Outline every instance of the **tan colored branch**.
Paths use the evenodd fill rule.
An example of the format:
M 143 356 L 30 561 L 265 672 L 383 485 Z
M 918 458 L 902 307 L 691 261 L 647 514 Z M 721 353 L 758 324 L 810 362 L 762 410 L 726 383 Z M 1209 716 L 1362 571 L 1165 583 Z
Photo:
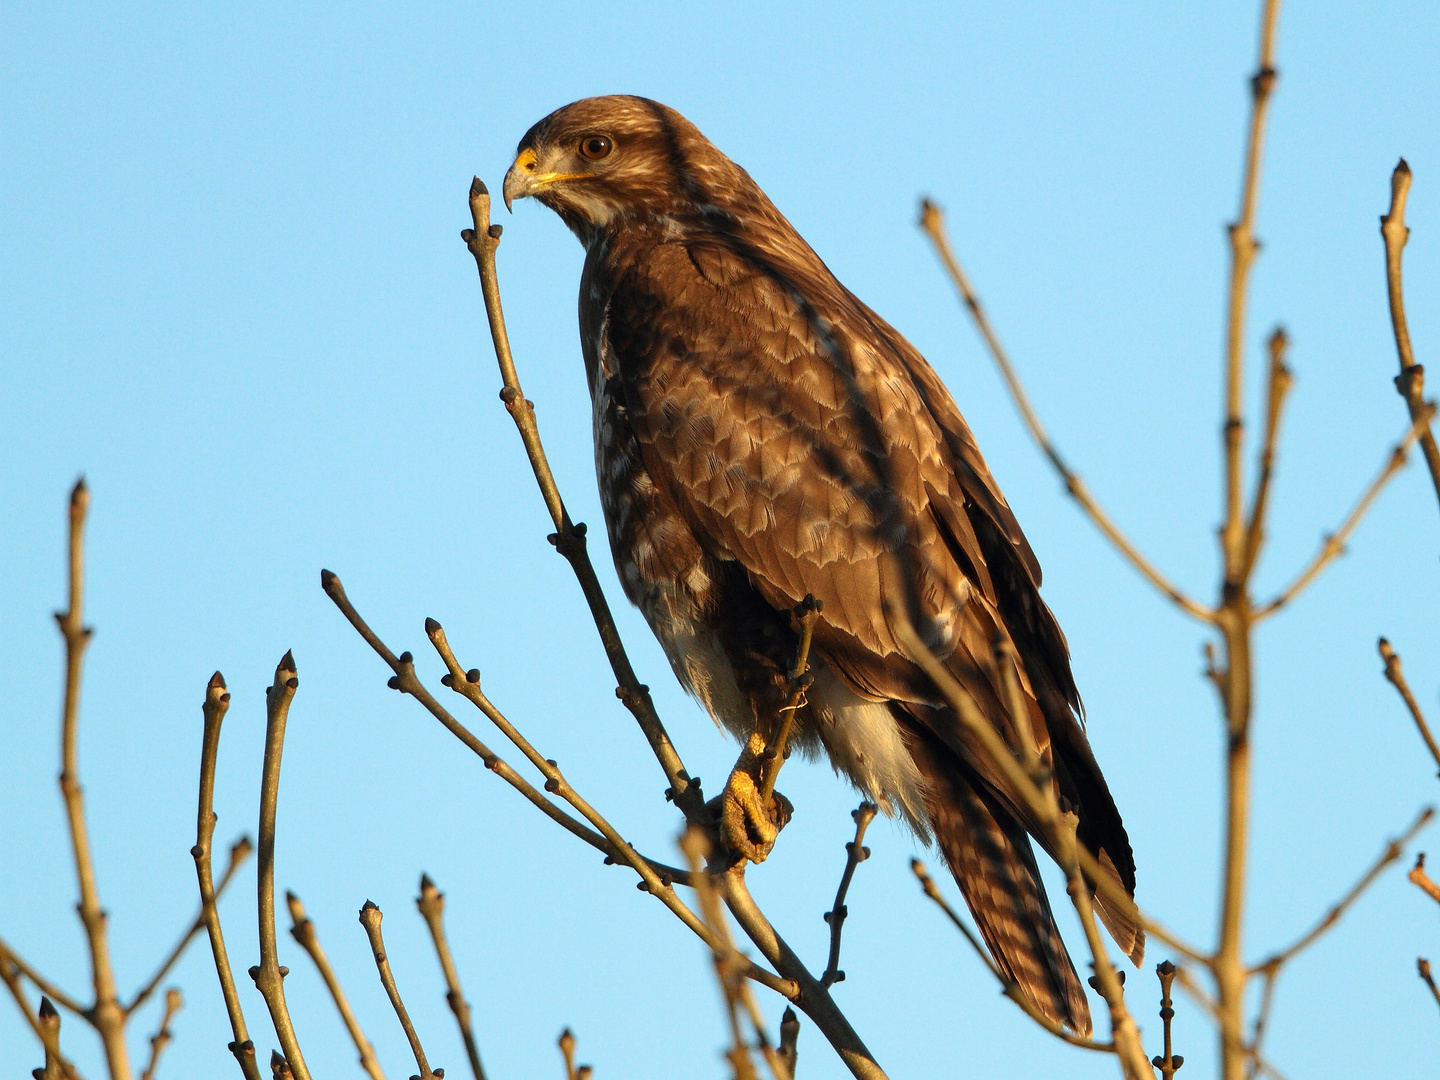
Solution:
M 48 1037 L 28 999 L 21 984 L 22 972 L 10 960 L 7 954 L 0 950 L 0 980 L 5 983 L 13 998 L 18 1009 L 43 1047 Z M 80 1080 L 73 1066 L 61 1056 L 58 1061 L 65 1080 Z
M 922 199 L 920 225 L 930 239 L 977 327 L 1006 384 L 1012 398 L 1032 438 L 1057 472 L 1068 494 L 1138 573 L 1185 612 L 1202 621 L 1211 622 L 1213 612 L 1180 590 L 1127 538 L 1090 493 L 1082 478 L 1069 467 L 1033 409 L 1026 392 L 1003 346 L 992 328 L 987 315 L 954 253 L 945 232 L 943 210 L 931 201 Z
M 62 719 L 62 769 L 59 782 L 65 805 L 80 892 L 79 915 L 85 931 L 90 956 L 95 1003 L 83 1014 L 98 1031 L 103 1045 L 111 1080 L 130 1080 L 131 1070 L 125 1036 L 125 1016 L 118 999 L 108 943 L 108 917 L 100 901 L 85 815 L 83 790 L 78 771 L 78 730 L 83 658 L 94 631 L 84 624 L 84 528 L 91 497 L 82 477 L 72 489 L 69 507 L 69 603 L 66 611 L 55 616 L 66 645 L 66 678 Z
M 782 1016 L 780 1027 L 780 1044 L 777 1052 L 792 1080 L 797 1076 L 798 1060 L 798 1038 L 801 1025 L 793 1007 L 787 1006 Z
M 274 865 L 278 792 L 288 711 L 298 686 L 297 670 L 291 652 L 287 651 L 277 667 L 273 682 L 266 692 L 267 720 L 264 756 L 262 768 L 257 867 L 257 904 L 259 931 L 260 964 L 248 970 L 268 1008 L 285 1061 L 296 1080 L 311 1080 L 288 1011 L 282 981 L 289 969 L 279 966 L 276 939 Z
M 428 927 L 447 986 L 446 1000 L 459 1026 L 474 1080 L 486 1080 L 473 1031 L 470 1007 L 464 996 L 444 928 L 444 896 L 427 876 L 422 874 L 417 907 Z
M 375 1054 L 373 1046 L 363 1032 L 356 1017 L 319 941 L 312 921 L 308 917 L 301 901 L 294 893 L 286 891 L 287 906 L 292 920 L 291 935 L 310 957 L 322 978 L 356 1048 L 361 1066 L 373 1080 L 386 1080 Z
M 33 966 L 10 947 L 4 940 L 0 938 L 0 968 L 7 964 L 12 965 L 17 973 L 30 981 L 41 993 L 82 1019 L 87 1018 L 89 1010 L 72 996 L 67 994 L 43 976 Z
M 146 1002 L 184 953 L 194 938 L 206 926 L 203 905 L 186 931 L 148 981 L 123 1008 L 127 1018 Z M 253 851 L 249 836 L 241 836 L 230 848 L 227 864 L 220 881 L 215 889 L 217 902 L 224 894 L 234 876 Z
M 229 1048 L 239 1064 L 246 1080 L 261 1080 L 253 1044 L 249 1037 L 228 957 L 217 907 L 211 862 L 211 847 L 216 818 L 213 808 L 214 782 L 221 726 L 231 700 L 222 675 L 217 670 L 209 680 L 203 710 L 204 719 L 197 816 L 197 841 L 191 852 L 196 866 L 202 914 L 211 944 L 213 957 L 233 1035 Z
M 1437 986 L 1432 974 L 1430 962 L 1424 958 L 1417 958 L 1417 970 L 1420 978 L 1425 982 L 1437 1004 L 1440 1005 L 1440 987 Z
M 824 919 L 830 929 L 830 949 L 826 967 L 821 977 L 821 984 L 829 986 L 844 980 L 846 975 L 839 967 L 843 926 L 849 912 L 845 902 L 857 866 L 870 857 L 870 850 L 862 844 L 868 827 L 878 811 L 877 805 L 863 800 L 858 808 L 850 813 L 856 826 L 854 839 L 846 844 L 847 858 L 832 910 L 825 914 Z
M 1401 373 L 1394 379 L 1397 390 L 1405 401 L 1413 422 L 1418 422 L 1424 405 L 1424 368 L 1415 362 L 1405 313 L 1402 277 L 1403 250 L 1408 240 L 1410 229 L 1405 225 L 1404 214 L 1413 173 L 1402 157 L 1391 176 L 1391 203 L 1389 212 L 1381 217 L 1381 230 L 1385 251 L 1388 301 Z M 1440 451 L 1427 421 L 1419 440 L 1437 495 L 1440 500 Z
M 359 920 L 365 929 L 382 984 L 389 998 L 411 1047 L 420 1075 L 412 1080 L 439 1080 L 444 1072 L 437 1074 L 431 1070 L 421 1043 L 401 998 L 389 964 L 381 931 L 382 911 L 368 899 L 360 911 Z
M 1423 713 L 1404 676 L 1400 657 L 1385 638 L 1381 637 L 1378 643 L 1378 649 L 1385 664 L 1384 673 L 1386 678 L 1396 689 L 1410 712 L 1420 734 L 1438 767 L 1440 764 L 1440 748 L 1430 730 Z
M 782 707 L 780 725 L 775 738 L 767 745 L 762 760 L 762 779 L 759 788 L 760 806 L 769 806 L 780 771 L 788 757 L 788 744 L 798 711 L 805 703 L 805 692 L 813 681 L 809 674 L 809 657 L 815 624 L 824 604 L 808 593 L 793 612 L 800 627 L 800 640 L 795 663 L 789 674 L 789 687 L 786 705 Z
M 1114 1043 L 1101 1042 L 1080 1036 L 1058 1024 L 1040 1012 L 1015 982 L 1007 979 L 997 966 L 988 951 L 941 893 L 921 861 L 912 858 L 911 869 L 919 881 L 925 895 L 936 904 L 965 939 L 988 970 L 1001 985 L 1003 995 L 1019 1007 L 1027 1016 L 1053 1036 L 1079 1048 L 1108 1053 L 1116 1053 Z
M 1440 885 L 1430 878 L 1425 869 L 1425 853 L 1420 853 L 1414 866 L 1408 874 L 1408 879 L 1439 904 L 1440 902 Z
M 572 524 L 562 501 L 539 436 L 533 403 L 524 398 L 508 340 L 499 290 L 495 257 L 503 228 L 490 224 L 490 196 L 484 184 L 475 176 L 468 196 L 473 226 L 460 234 L 476 262 L 492 339 L 503 382 L 501 398 L 517 427 L 545 502 L 557 530 L 550 540 L 571 565 L 585 596 L 618 684 L 617 695 L 636 719 L 669 780 L 672 799 L 691 823 L 706 824 L 704 800 L 698 784 L 689 776 L 658 715 L 646 687 L 635 674 L 586 549 L 584 524 Z
M 61 1065 L 62 1060 L 59 1045 L 59 1035 L 61 1020 L 58 1012 L 48 998 L 42 997 L 37 1016 L 37 1031 L 40 1035 L 45 1053 L 45 1067 L 39 1075 L 45 1080 L 62 1080 L 63 1072 Z
M 1385 869 L 1398 860 L 1410 842 L 1434 818 L 1434 808 L 1426 807 L 1402 835 L 1389 841 L 1381 854 L 1345 895 L 1307 932 L 1289 946 L 1277 952 L 1251 969 L 1251 975 L 1278 972 L 1281 967 L 1311 945 L 1336 924 Z
M 563 1030 L 557 1041 L 557 1045 L 561 1051 L 565 1067 L 567 1080 L 577 1080 L 578 1075 L 574 1059 L 575 1037 L 568 1027 Z
M 1241 580 L 1249 581 L 1266 536 L 1265 526 L 1281 415 L 1286 397 L 1293 384 L 1293 376 L 1285 361 L 1288 339 L 1283 329 L 1276 328 L 1268 343 L 1270 361 L 1267 388 L 1265 436 L 1259 464 L 1259 476 L 1245 533 L 1245 551 L 1241 571 Z
M 151 1049 L 149 1060 L 141 1076 L 141 1080 L 154 1080 L 161 1057 L 173 1038 L 169 1023 L 183 1005 L 182 995 L 177 988 L 172 987 L 167 990 L 163 1017 L 156 1033 L 150 1040 Z
M 1161 983 L 1162 990 L 1160 1014 L 1163 1027 L 1163 1043 L 1164 1053 L 1153 1058 L 1151 1064 L 1161 1070 L 1163 1080 L 1173 1080 L 1174 1074 L 1183 1066 L 1184 1057 L 1173 1054 L 1172 1035 L 1172 1023 L 1174 1012 L 1171 992 L 1178 968 L 1169 960 L 1156 965 L 1156 973 Z
M 1365 490 L 1341 525 L 1335 532 L 1324 537 L 1321 547 L 1308 566 L 1285 588 L 1274 598 L 1254 611 L 1253 622 L 1260 622 L 1294 600 L 1344 549 L 1347 541 L 1383 489 L 1406 463 L 1408 450 L 1422 431 L 1426 430 L 1436 410 L 1434 403 L 1422 406 L 1418 419 L 1410 426 L 1397 444 L 1393 447 L 1380 471 Z

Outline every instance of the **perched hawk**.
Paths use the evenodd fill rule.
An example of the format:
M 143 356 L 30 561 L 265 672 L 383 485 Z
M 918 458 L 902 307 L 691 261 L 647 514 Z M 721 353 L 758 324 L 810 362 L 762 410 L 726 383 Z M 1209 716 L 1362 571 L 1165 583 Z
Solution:
M 1079 838 L 1133 895 L 1134 861 L 1124 826 L 1079 722 L 1080 706 L 1063 634 L 1039 593 L 1041 569 L 950 394 L 926 361 L 906 340 L 843 286 L 749 176 L 676 111 L 644 98 L 614 96 L 582 100 L 552 113 L 525 133 L 504 183 L 505 202 L 533 195 L 558 214 L 586 248 L 578 302 L 582 348 L 592 399 L 597 477 L 614 561 L 627 597 L 640 608 L 686 689 L 738 738 L 774 732 L 799 644 L 792 611 L 809 594 L 821 602 L 812 651 L 813 680 L 797 718 L 801 747 L 819 751 L 886 813 L 896 813 L 941 850 L 999 967 L 1047 1016 L 1082 1033 L 1091 1030 L 1087 1000 L 1055 924 L 1027 833 L 1027 811 L 961 726 L 943 696 L 896 641 L 895 619 L 907 617 L 1011 745 L 1028 724 L 1063 798 L 1079 810 Z M 763 859 L 778 828 L 774 806 L 748 807 L 744 826 L 721 834 L 742 855 Z M 1120 947 L 1138 963 L 1144 948 L 1142 931 L 1097 897 L 1097 907 Z M 995 644 L 1011 644 L 1027 716 L 1011 716 Z

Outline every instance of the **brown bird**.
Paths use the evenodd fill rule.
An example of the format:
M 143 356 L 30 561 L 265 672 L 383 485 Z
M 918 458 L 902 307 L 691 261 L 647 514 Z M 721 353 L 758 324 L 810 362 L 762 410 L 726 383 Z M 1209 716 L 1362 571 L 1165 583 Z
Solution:
M 504 183 L 505 202 L 533 195 L 561 217 L 586 248 L 579 300 L 580 337 L 592 401 L 597 478 L 614 561 L 626 596 L 641 609 L 684 687 L 752 751 L 774 735 L 799 647 L 794 611 L 807 595 L 821 602 L 811 653 L 813 681 L 796 716 L 796 739 L 941 850 L 1000 969 L 1049 1017 L 1082 1033 L 1091 1030 L 1087 1000 L 1055 924 L 1027 833 L 1035 826 L 1024 804 L 965 730 L 942 694 L 897 642 L 896 620 L 907 619 L 1012 747 L 1028 727 L 1061 797 L 1079 812 L 1078 838 L 1133 896 L 1135 865 L 1123 823 L 1080 724 L 1081 708 L 1064 635 L 1039 593 L 1041 569 L 949 392 L 921 354 L 843 286 L 750 177 L 676 111 L 646 98 L 613 96 L 580 100 L 551 114 L 526 132 Z M 761 805 L 756 753 L 746 753 L 720 799 L 721 837 L 740 856 L 763 860 L 789 813 L 782 800 Z M 1144 933 L 1097 896 L 1096 906 L 1122 950 L 1140 962 Z M 996 642 L 1008 643 L 1027 716 L 1011 716 Z

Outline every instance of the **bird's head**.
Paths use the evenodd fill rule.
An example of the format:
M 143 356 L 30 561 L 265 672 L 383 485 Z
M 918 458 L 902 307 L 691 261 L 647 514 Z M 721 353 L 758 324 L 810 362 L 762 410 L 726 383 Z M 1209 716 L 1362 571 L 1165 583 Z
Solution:
M 503 195 L 508 209 L 516 199 L 533 196 L 556 212 L 584 242 L 623 219 L 681 222 L 688 217 L 724 210 L 737 192 L 758 191 L 751 179 L 676 111 L 646 98 L 619 95 L 583 99 L 561 108 L 534 125 L 518 144 L 517 155 L 504 180 Z

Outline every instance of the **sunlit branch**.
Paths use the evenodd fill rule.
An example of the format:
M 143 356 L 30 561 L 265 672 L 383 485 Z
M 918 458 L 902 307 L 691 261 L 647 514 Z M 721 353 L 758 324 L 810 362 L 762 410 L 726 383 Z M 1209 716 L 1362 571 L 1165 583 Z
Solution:
M 1410 712 L 1420 734 L 1437 766 L 1440 766 L 1440 748 L 1432 734 L 1423 713 L 1404 676 L 1400 657 L 1385 638 L 1381 637 L 1378 643 L 1378 650 L 1385 664 L 1384 675 L 1395 687 Z
M 1248 582 L 1266 535 L 1265 525 L 1268 508 L 1281 415 L 1286 397 L 1293 384 L 1293 376 L 1285 361 L 1288 339 L 1283 329 L 1277 328 L 1269 339 L 1268 346 L 1270 360 L 1267 386 L 1265 434 L 1259 464 L 1259 475 L 1245 532 L 1246 547 L 1240 577 Z
M 356 1048 L 361 1066 L 373 1080 L 386 1080 L 376 1057 L 373 1046 L 364 1034 L 315 932 L 314 924 L 308 917 L 301 901 L 294 893 L 286 891 L 287 906 L 292 920 L 291 935 L 310 957 L 322 978 Z
M 1410 881 L 1438 903 L 1440 903 L 1440 886 L 1425 872 L 1425 855 L 1422 851 L 1417 857 L 1416 863 L 1407 876 Z
M 788 756 L 787 748 L 798 710 L 804 703 L 805 692 L 812 680 L 809 674 L 809 657 L 815 624 L 824 605 L 808 593 L 794 611 L 800 627 L 800 640 L 794 665 L 789 676 L 789 686 L 786 705 L 782 707 L 780 724 L 777 734 L 767 747 L 762 758 L 762 775 L 759 791 L 761 806 L 769 806 L 781 768 Z
M 999 369 L 1014 402 L 1030 434 L 1058 474 L 1067 492 L 1137 572 L 1184 611 L 1202 621 L 1211 622 L 1213 612 L 1180 590 L 1127 538 L 1090 493 L 1082 478 L 1069 467 L 1031 406 L 1028 396 L 1003 346 L 992 328 L 987 315 L 951 248 L 944 228 L 943 211 L 930 200 L 922 200 L 920 224 L 937 251 Z
M 150 1040 L 151 1049 L 149 1060 L 141 1076 L 141 1080 L 154 1080 L 162 1055 L 174 1037 L 170 1029 L 170 1022 L 183 1005 L 182 995 L 177 988 L 172 987 L 167 990 L 165 1001 L 165 1009 L 157 1032 Z
M 1164 1053 L 1153 1058 L 1151 1064 L 1161 1070 L 1163 1080 L 1172 1080 L 1175 1073 L 1183 1066 L 1184 1057 L 1173 1054 L 1172 1037 L 1172 1022 L 1174 1013 L 1171 989 L 1178 970 L 1172 962 L 1167 960 L 1156 965 L 1156 973 L 1161 983 L 1162 990 L 1159 1015 L 1163 1026 L 1163 1045 Z
M 1438 1006 L 1440 1006 L 1440 987 L 1438 987 L 1432 974 L 1430 962 L 1424 958 L 1417 958 L 1417 970 L 1420 978 L 1425 982 Z
M 839 967 L 843 926 L 849 912 L 845 902 L 855 871 L 859 864 L 870 857 L 870 849 L 862 844 L 867 828 L 879 809 L 874 803 L 862 801 L 859 807 L 851 814 L 856 826 L 854 839 L 846 844 L 847 859 L 832 909 L 823 916 L 830 929 L 830 948 L 826 968 L 821 977 L 822 984 L 828 986 L 844 980 L 846 975 Z
M 445 898 L 428 876 L 422 874 L 417 907 L 427 925 L 447 986 L 446 1000 L 459 1026 L 474 1080 L 486 1080 L 473 1031 L 470 1007 L 464 996 L 444 928 Z
M 410 1045 L 420 1074 L 411 1080 L 439 1080 L 443 1075 L 443 1070 L 438 1074 L 432 1071 L 421 1043 L 401 998 L 389 964 L 381 930 L 383 914 L 377 906 L 367 900 L 360 911 L 359 919 L 366 932 L 380 979 Z
M 7 964 L 12 965 L 16 972 L 34 985 L 40 992 L 82 1019 L 87 1016 L 88 1009 L 74 998 L 62 991 L 8 945 L 4 940 L 0 938 L 0 968 Z

